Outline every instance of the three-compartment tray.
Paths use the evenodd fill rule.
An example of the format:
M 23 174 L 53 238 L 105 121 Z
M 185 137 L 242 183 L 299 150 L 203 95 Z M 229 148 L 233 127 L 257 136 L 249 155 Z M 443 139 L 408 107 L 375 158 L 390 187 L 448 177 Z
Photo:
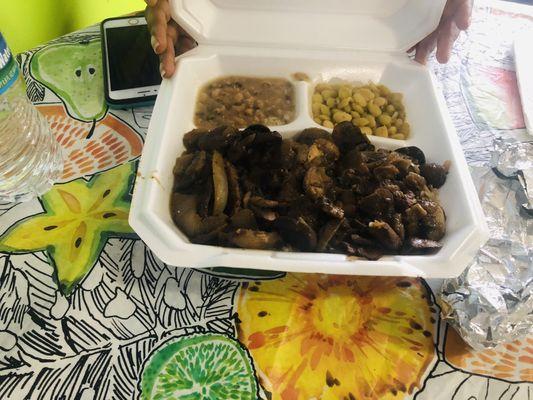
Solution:
M 289 271 L 365 275 L 419 276 L 429 278 L 453 277 L 460 274 L 488 238 L 486 224 L 469 171 L 443 99 L 435 88 L 432 76 L 428 69 L 411 61 L 402 51 L 367 51 L 356 49 L 321 49 L 258 45 L 211 44 L 200 31 L 204 28 L 196 26 L 196 38 L 200 43 L 199 47 L 178 58 L 176 74 L 163 82 L 155 106 L 141 160 L 130 213 L 130 224 L 161 260 L 171 265 L 198 268 L 219 266 Z M 447 217 L 447 232 L 442 242 L 443 248 L 436 254 L 420 256 L 409 255 L 387 256 L 377 261 L 369 261 L 338 254 L 291 252 L 238 249 L 194 244 L 178 229 L 172 220 L 169 207 L 173 184 L 173 167 L 176 159 L 184 150 L 182 139 L 184 134 L 195 127 L 193 121 L 197 94 L 202 86 L 213 79 L 231 75 L 266 77 L 281 77 L 291 80 L 295 86 L 297 118 L 285 126 L 271 127 L 287 138 L 308 127 L 318 126 L 311 116 L 311 96 L 317 83 L 335 81 L 366 83 L 370 80 L 384 84 L 394 91 L 402 93 L 411 130 L 409 138 L 403 141 L 371 136 L 371 141 L 378 147 L 390 149 L 412 145 L 421 147 L 429 161 L 441 163 L 449 159 L 451 167 L 446 184 L 439 190 L 439 196 Z M 177 0 L 173 2 L 176 18 L 186 3 L 196 8 L 199 3 Z M 310 82 L 294 81 L 291 76 L 299 71 L 310 76 Z M 404 0 L 403 5 L 421 4 L 420 0 Z M 194 31 L 195 27 L 180 19 L 181 24 Z M 201 3 L 212 3 L 208 0 L 195 0 Z M 405 41 L 399 48 L 407 46 L 411 42 Z M 223 1 L 211 0 L 215 6 Z

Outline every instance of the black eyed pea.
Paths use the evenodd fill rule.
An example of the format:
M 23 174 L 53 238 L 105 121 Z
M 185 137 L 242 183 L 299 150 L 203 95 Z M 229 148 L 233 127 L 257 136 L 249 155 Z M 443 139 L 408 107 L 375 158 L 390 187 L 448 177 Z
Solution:
M 383 114 L 378 117 L 378 119 L 379 123 L 384 126 L 389 127 L 391 124 L 392 120 L 391 116 L 390 116 L 386 114 Z
M 331 121 L 327 120 L 325 120 L 322 124 L 324 127 L 329 128 L 330 128 L 330 129 L 334 127 L 334 125 Z
M 352 116 L 349 114 L 345 112 L 340 111 L 333 114 L 333 121 L 335 121 L 337 123 L 348 121 L 350 121 L 352 120 Z
M 324 100 L 321 94 L 317 93 L 316 93 L 312 95 L 312 102 L 315 103 L 323 103 L 324 101 Z
M 368 136 L 368 135 L 372 135 L 372 133 L 373 133 L 371 128 L 364 126 L 366 127 L 361 127 L 360 129 L 361 133 L 362 133 Z
M 381 115 L 382 113 L 381 109 L 376 105 L 372 103 L 369 103 L 368 106 L 368 111 L 375 117 L 377 117 Z
M 369 125 L 369 120 L 366 118 L 362 117 L 354 120 L 355 125 L 359 127 L 363 127 Z
M 388 132 L 386 127 L 385 126 L 381 126 L 377 128 L 376 129 L 374 133 L 377 136 L 384 137 L 388 137 Z

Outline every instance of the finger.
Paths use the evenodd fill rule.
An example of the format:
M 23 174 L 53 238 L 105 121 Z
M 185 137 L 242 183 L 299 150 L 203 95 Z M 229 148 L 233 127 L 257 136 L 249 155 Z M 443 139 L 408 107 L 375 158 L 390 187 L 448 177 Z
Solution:
M 425 65 L 430 54 L 435 48 L 437 43 L 438 31 L 434 31 L 434 32 L 424 39 L 418 44 L 416 48 L 415 61 L 419 62 L 420 64 Z
M 170 19 L 170 12 L 168 2 L 164 0 L 159 0 L 155 7 L 147 7 L 145 13 L 148 25 L 150 30 L 152 47 L 157 54 L 164 52 L 167 47 L 167 25 Z
M 180 31 L 179 27 L 176 22 L 172 20 L 168 25 L 167 30 L 167 38 L 168 36 L 175 47 L 181 37 Z
M 472 10 L 473 4 L 472 0 L 463 0 L 460 5 L 455 14 L 454 20 L 456 25 L 458 29 L 462 30 L 466 30 L 469 26 L 471 21 Z
M 145 0 L 145 2 L 149 7 L 153 7 L 157 4 L 158 0 Z
M 172 45 L 172 40 L 169 36 L 167 39 L 167 48 L 165 52 L 160 56 L 160 71 L 162 78 L 170 78 L 174 74 L 175 70 L 175 51 L 173 43 Z
M 436 57 L 438 62 L 442 64 L 447 63 L 451 55 L 452 48 L 454 43 L 458 36 L 460 31 L 453 20 L 448 20 L 439 30 L 437 45 L 437 50 Z

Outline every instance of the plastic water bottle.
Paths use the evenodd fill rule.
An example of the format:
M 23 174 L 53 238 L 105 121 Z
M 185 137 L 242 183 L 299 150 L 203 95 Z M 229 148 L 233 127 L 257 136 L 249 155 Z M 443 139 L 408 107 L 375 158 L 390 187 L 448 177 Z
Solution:
M 61 149 L 51 132 L 45 119 L 27 98 L 24 84 L 17 65 L 0 32 L 0 202 L 5 203 L 25 201 L 40 195 L 47 191 L 62 172 Z

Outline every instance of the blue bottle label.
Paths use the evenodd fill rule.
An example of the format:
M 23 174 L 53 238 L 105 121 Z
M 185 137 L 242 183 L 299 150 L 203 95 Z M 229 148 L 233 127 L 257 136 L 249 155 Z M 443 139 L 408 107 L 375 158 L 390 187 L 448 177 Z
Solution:
M 0 94 L 1 94 L 8 90 L 14 83 L 18 77 L 19 71 L 15 61 L 1 33 L 0 34 Z

